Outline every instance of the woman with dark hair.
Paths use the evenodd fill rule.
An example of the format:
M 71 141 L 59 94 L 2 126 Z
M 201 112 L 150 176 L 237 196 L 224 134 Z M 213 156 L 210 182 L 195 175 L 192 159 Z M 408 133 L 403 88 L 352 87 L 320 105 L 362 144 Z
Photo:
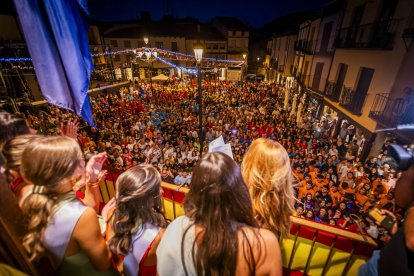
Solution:
M 186 198 L 184 205 L 185 215 L 174 220 L 167 228 L 157 250 L 157 271 L 159 275 L 182 275 L 250 275 L 255 274 L 282 275 L 281 254 L 277 238 L 271 231 L 259 228 L 253 216 L 253 209 L 248 190 L 243 180 L 240 169 L 236 162 L 226 155 L 217 152 L 205 154 L 193 171 L 191 183 L 191 189 Z
M 125 276 L 132 275 L 156 275 L 156 250 L 165 228 L 167 224 L 164 216 L 162 212 L 161 197 L 161 178 L 159 173 L 156 168 L 150 165 L 140 165 L 131 168 L 125 172 L 121 174 L 117 181 L 116 204 L 114 214 L 110 219 L 112 228 L 114 235 L 109 241 L 109 248 L 114 254 L 125 256 L 123 264 L 123 272 Z

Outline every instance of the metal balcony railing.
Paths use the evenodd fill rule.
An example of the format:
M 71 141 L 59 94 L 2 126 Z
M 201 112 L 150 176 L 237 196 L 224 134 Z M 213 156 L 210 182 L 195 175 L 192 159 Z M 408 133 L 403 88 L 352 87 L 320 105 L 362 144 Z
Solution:
M 312 41 L 302 40 L 296 40 L 294 46 L 295 51 L 299 51 L 303 52 L 307 54 L 314 54 L 316 46 L 316 40 Z
M 340 92 L 340 88 L 335 82 L 331 81 L 327 81 L 325 89 L 325 95 L 330 99 L 334 101 L 338 101 L 339 100 Z
M 296 40 L 294 44 L 294 50 L 297 51 L 302 51 L 304 42 L 304 40 Z
M 390 20 L 381 22 L 377 22 L 368 24 L 340 29 L 337 36 L 335 43 L 335 48 L 348 48 L 371 49 L 375 49 L 390 50 L 393 48 L 395 35 L 397 31 L 400 20 L 394 20 Z
M 363 263 L 371 256 L 372 252 L 377 246 L 376 242 L 367 236 L 297 217 L 291 216 L 292 225 L 289 237 L 280 240 L 280 245 L 282 252 L 282 256 L 283 268 L 286 275 L 293 273 L 299 273 L 306 275 L 338 275 L 338 273 L 344 275 L 356 275 L 359 267 Z M 162 182 L 161 185 L 163 189 L 163 207 L 166 218 L 170 221 L 174 220 L 176 217 L 184 215 L 183 203 L 186 195 L 189 191 L 189 188 Z M 100 184 L 101 199 L 102 203 L 108 202 L 115 194 L 115 183 L 121 171 L 115 170 L 107 167 L 108 173 L 104 182 Z
M 343 86 L 343 88 L 339 98 L 339 103 L 344 106 L 350 105 L 352 101 L 355 91 L 353 91 L 351 87 L 347 87 Z
M 362 108 L 366 98 L 366 94 L 359 93 L 355 93 L 357 92 L 351 89 L 353 88 L 343 86 L 343 88 L 339 99 L 339 103 L 353 114 L 360 115 L 362 114 Z
M 403 98 L 393 98 L 387 93 L 382 93 L 376 95 L 372 106 L 370 111 L 369 116 L 370 117 L 379 123 L 387 127 L 395 127 L 400 124 L 414 123 L 414 118 L 411 118 L 410 114 L 411 114 L 410 110 L 414 107 L 411 102 L 407 99 Z

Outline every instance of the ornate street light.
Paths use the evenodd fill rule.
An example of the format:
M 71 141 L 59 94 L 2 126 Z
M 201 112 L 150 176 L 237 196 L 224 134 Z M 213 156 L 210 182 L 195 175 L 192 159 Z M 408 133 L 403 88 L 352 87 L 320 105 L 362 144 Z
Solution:
M 199 131 L 200 151 L 200 158 L 201 158 L 203 151 L 203 132 L 202 113 L 203 115 L 202 108 L 202 89 L 201 84 L 202 86 L 201 77 L 201 64 L 203 53 L 203 48 L 201 44 L 195 44 L 194 47 L 194 52 L 195 58 L 197 62 L 197 68 L 198 88 L 198 97 L 199 125 Z
M 242 56 L 244 61 L 242 68 L 243 72 L 242 73 L 243 77 L 242 75 L 242 88 L 244 91 L 244 83 L 246 75 L 246 68 L 247 70 L 246 62 L 247 54 L 245 53 L 244 52 Z
M 151 51 L 151 48 L 147 48 L 149 44 L 149 39 L 148 37 L 144 37 L 143 39 L 146 46 L 144 49 L 144 51 L 141 51 L 136 54 L 136 58 L 146 62 L 148 63 L 148 68 L 149 72 L 150 82 L 151 91 L 153 90 L 152 79 L 152 75 L 153 61 L 157 60 L 158 54 L 156 51 Z

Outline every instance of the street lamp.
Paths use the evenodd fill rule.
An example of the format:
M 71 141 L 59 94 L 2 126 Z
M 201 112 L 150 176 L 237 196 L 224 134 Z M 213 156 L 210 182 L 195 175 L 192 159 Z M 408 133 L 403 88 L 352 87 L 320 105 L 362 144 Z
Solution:
M 144 37 L 143 39 L 146 46 L 146 47 L 143 54 L 142 52 L 139 57 L 140 59 L 144 53 L 146 60 L 144 59 L 148 64 L 148 66 L 150 82 L 151 91 L 153 91 L 152 79 L 152 75 L 153 61 L 157 59 L 158 53 L 155 51 L 151 51 L 151 49 L 149 48 L 147 48 L 149 44 L 149 39 L 148 37 Z
M 244 92 L 244 88 L 245 84 L 244 85 L 246 74 L 246 60 L 247 54 L 246 55 L 244 52 L 242 56 L 244 61 L 242 69 L 243 70 L 242 75 L 242 89 Z
M 114 70 L 113 59 L 113 55 L 109 55 L 110 65 L 111 71 L 112 81 L 115 81 L 116 80 Z M 111 52 L 111 48 L 109 44 L 108 44 L 105 49 L 106 52 Z
M 257 62 L 256 73 L 256 77 L 257 79 L 259 66 L 260 57 L 257 57 Z
M 198 88 L 198 97 L 199 125 L 199 131 L 200 151 L 200 158 L 201 158 L 203 151 L 203 133 L 202 112 L 202 89 L 201 84 L 202 86 L 201 79 L 201 62 L 203 54 L 203 49 L 202 45 L 198 44 L 194 45 L 194 53 L 197 64 L 197 68 Z

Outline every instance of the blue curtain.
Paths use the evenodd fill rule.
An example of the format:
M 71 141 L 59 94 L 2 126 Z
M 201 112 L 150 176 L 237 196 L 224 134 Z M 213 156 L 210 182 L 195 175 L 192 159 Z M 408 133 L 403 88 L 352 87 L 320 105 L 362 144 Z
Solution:
M 92 111 L 87 91 L 89 87 L 90 75 L 93 68 L 87 37 L 89 12 L 87 6 L 86 0 L 14 0 L 20 22 L 33 63 L 38 81 L 45 99 L 50 103 L 60 107 L 74 111 L 85 119 L 89 124 L 93 125 Z

